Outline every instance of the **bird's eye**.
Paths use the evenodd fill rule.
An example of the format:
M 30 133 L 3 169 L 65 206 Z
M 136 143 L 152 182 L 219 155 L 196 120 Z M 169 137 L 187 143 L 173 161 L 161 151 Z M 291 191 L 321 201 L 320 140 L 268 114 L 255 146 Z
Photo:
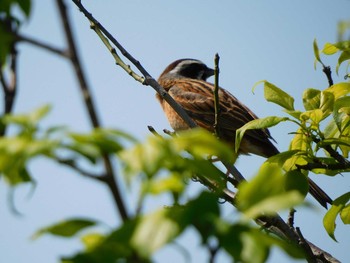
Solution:
M 196 64 L 190 64 L 183 68 L 180 72 L 181 75 L 185 77 L 195 79 L 199 79 L 203 80 L 206 67 L 203 65 L 195 63 Z

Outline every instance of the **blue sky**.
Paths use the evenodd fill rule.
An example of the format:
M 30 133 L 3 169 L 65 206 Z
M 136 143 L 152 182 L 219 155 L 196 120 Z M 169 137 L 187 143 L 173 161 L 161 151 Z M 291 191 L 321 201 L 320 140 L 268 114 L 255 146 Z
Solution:
M 121 43 L 131 53 L 136 57 L 153 76 L 157 77 L 169 63 L 179 58 L 189 57 L 199 59 L 212 66 L 215 53 L 220 54 L 220 84 L 249 106 L 258 116 L 283 115 L 279 107 L 266 102 L 263 97 L 262 89 L 258 87 L 253 95 L 251 89 L 256 82 L 265 79 L 277 85 L 296 98 L 296 106 L 301 107 L 302 91 L 307 88 L 327 88 L 327 81 L 319 66 L 315 71 L 312 44 L 315 37 L 320 45 L 336 40 L 337 24 L 339 20 L 349 20 L 350 1 L 344 0 L 329 1 L 323 0 L 295 1 L 259 0 L 245 1 L 222 0 L 218 1 L 199 0 L 185 1 L 138 0 L 122 1 L 88 1 L 87 7 Z M 15 203 L 24 216 L 20 217 L 11 214 L 6 201 L 9 188 L 0 180 L 0 212 L 1 216 L 0 237 L 0 261 L 21 263 L 26 262 L 57 262 L 58 256 L 72 253 L 81 247 L 78 239 L 68 241 L 63 239 L 45 236 L 33 242 L 29 237 L 39 228 L 69 217 L 88 217 L 100 220 L 112 226 L 119 222 L 109 192 L 104 186 L 80 177 L 69 170 L 41 158 L 30 164 L 31 172 L 38 183 L 32 196 L 30 187 L 24 186 L 18 188 L 15 193 Z M 112 57 L 89 27 L 89 23 L 70 2 L 66 0 L 71 15 L 81 57 L 90 82 L 100 118 L 105 127 L 119 128 L 131 133 L 141 140 L 150 134 L 146 125 L 151 125 L 159 131 L 169 126 L 155 98 L 153 90 L 136 82 L 115 65 Z M 54 108 L 45 122 L 45 126 L 61 124 L 69 126 L 72 130 L 84 132 L 90 129 L 89 121 L 70 65 L 64 59 L 27 45 L 20 45 L 19 90 L 14 112 L 26 112 L 49 102 Z M 316 205 L 314 209 L 297 208 L 296 225 L 300 227 L 307 238 L 344 262 L 348 257 L 348 245 L 350 241 L 348 230 L 339 223 L 336 233 L 339 244 L 332 241 L 323 229 L 322 220 L 325 211 Z M 60 47 L 64 47 L 64 38 L 54 1 L 38 1 L 34 2 L 32 18 L 24 26 L 24 33 Z M 350 189 L 350 180 L 348 174 L 334 178 L 322 176 L 312 176 L 333 198 Z M 258 156 L 240 157 L 237 164 L 238 169 L 248 178 L 254 174 L 264 159 Z M 296 127 L 284 124 L 270 130 L 281 151 L 287 149 L 291 136 L 287 133 Z M 206 254 L 190 232 L 180 239 L 194 252 L 193 262 L 203 262 Z M 184 262 L 182 256 L 173 248 L 168 248 L 158 253 L 157 262 Z M 278 252 L 272 255 L 268 262 L 290 262 L 285 255 Z M 149 208 L 153 209 L 167 204 L 167 199 L 149 200 Z M 324 58 L 325 62 L 334 68 L 336 62 L 331 58 Z M 333 75 L 335 81 L 342 81 L 343 67 L 340 76 Z M 233 216 L 234 212 L 227 210 L 227 216 Z M 219 262 L 228 262 L 224 255 Z

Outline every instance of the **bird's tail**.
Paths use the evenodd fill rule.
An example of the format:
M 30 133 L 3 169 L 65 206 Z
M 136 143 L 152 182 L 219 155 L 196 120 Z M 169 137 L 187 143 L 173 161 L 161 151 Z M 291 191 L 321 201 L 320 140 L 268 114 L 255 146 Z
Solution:
M 327 204 L 332 204 L 333 200 L 319 187 L 316 183 L 309 178 L 308 177 L 309 188 L 309 192 L 323 207 L 327 208 Z

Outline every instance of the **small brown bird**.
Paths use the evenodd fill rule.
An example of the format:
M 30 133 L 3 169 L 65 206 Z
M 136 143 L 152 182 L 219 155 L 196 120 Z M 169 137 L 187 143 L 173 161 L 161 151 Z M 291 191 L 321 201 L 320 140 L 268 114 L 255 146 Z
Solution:
M 208 67 L 201 61 L 194 59 L 181 59 L 175 61 L 168 66 L 159 77 L 158 82 L 187 113 L 199 126 L 208 130 L 214 132 L 215 113 L 214 106 L 214 85 L 206 81 L 207 78 L 214 75 L 214 70 Z M 258 118 L 248 107 L 243 104 L 234 96 L 224 89 L 219 88 L 219 104 L 220 110 L 217 130 L 221 139 L 227 142 L 233 147 L 235 138 L 236 130 L 249 122 Z M 267 129 L 248 130 L 244 136 L 239 149 L 239 154 L 254 154 L 268 158 L 279 153 L 277 149 L 271 142 L 273 139 Z M 172 128 L 176 131 L 188 129 L 189 127 L 182 119 L 162 97 L 158 93 L 156 96 L 160 103 L 167 117 Z M 309 185 L 309 191 L 321 205 L 327 208 L 327 203 L 331 203 L 332 199 L 308 177 Z

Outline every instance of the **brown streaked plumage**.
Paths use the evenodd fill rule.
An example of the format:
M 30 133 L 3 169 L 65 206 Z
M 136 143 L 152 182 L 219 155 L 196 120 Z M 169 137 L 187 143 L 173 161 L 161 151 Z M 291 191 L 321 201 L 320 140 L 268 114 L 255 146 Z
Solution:
M 158 82 L 188 114 L 198 125 L 212 132 L 214 131 L 215 112 L 214 107 L 214 85 L 205 80 L 214 74 L 214 70 L 208 67 L 199 60 L 191 59 L 180 59 L 170 64 L 159 77 Z M 233 147 L 236 130 L 250 121 L 258 118 L 248 107 L 243 104 L 234 96 L 224 89 L 219 88 L 219 99 L 220 111 L 218 123 L 218 132 L 221 139 L 227 142 Z M 239 149 L 239 154 L 254 154 L 268 158 L 279 153 L 277 149 L 271 142 L 273 139 L 267 129 L 261 129 L 257 130 L 250 130 L 245 133 Z M 157 97 L 167 117 L 172 128 L 176 131 L 190 128 L 171 107 L 158 93 Z M 327 204 L 332 202 L 331 198 L 309 178 L 309 191 L 322 206 L 327 207 Z

